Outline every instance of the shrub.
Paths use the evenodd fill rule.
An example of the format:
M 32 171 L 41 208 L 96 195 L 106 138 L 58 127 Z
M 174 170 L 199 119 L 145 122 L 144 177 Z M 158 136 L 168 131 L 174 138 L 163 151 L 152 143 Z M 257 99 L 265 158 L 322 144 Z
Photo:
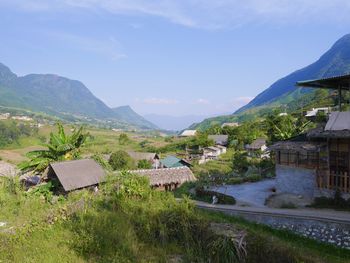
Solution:
M 127 134 L 123 133 L 122 132 L 119 136 L 119 144 L 121 145 L 125 145 L 129 140 L 129 138 Z
M 141 169 L 150 169 L 152 168 L 152 164 L 149 160 L 143 159 L 144 160 L 140 160 L 137 165 L 138 168 Z
M 120 170 L 129 169 L 133 169 L 134 165 L 133 164 L 133 160 L 127 152 L 123 151 L 120 150 L 111 154 L 109 161 L 109 163 L 113 170 Z

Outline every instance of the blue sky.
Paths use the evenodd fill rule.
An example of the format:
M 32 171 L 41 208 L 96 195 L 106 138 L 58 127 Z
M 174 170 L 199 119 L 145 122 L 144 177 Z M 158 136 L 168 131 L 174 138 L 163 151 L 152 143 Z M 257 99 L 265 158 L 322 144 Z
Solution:
M 212 115 L 231 112 L 243 105 L 278 79 L 315 61 L 323 53 L 340 37 L 350 32 L 350 2 L 346 0 L 293 0 L 248 0 L 244 1 L 232 0 L 157 0 L 151 1 L 137 0 L 0 0 L 0 61 L 10 67 L 15 73 L 22 75 L 33 73 L 53 73 L 82 81 L 94 94 L 110 106 L 130 105 L 141 114 L 158 113 L 178 116 L 191 114 L 202 115 Z

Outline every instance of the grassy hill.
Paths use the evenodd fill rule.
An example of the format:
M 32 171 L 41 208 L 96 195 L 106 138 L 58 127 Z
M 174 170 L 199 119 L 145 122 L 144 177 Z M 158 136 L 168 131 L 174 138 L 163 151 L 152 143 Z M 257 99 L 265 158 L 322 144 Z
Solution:
M 33 111 L 42 112 L 63 118 L 69 118 L 107 120 L 113 121 L 144 129 L 157 129 L 155 125 L 147 121 L 141 116 L 136 113 L 129 107 L 120 107 L 112 110 L 99 99 L 95 97 L 85 85 L 79 81 L 65 78 L 60 76 L 49 74 L 32 74 L 20 77 L 15 74 L 7 67 L 0 63 L 0 106 L 20 108 Z

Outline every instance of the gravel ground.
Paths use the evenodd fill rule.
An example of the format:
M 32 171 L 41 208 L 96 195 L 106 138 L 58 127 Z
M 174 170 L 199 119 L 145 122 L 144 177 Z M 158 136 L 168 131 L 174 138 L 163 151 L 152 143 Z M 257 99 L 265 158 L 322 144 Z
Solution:
M 0 161 L 0 176 L 15 176 L 18 172 L 17 167 L 13 165 L 3 161 Z
M 265 207 L 265 201 L 273 192 L 270 190 L 275 187 L 275 179 L 268 179 L 257 182 L 251 183 L 247 183 L 236 185 L 228 185 L 216 187 L 212 187 L 211 190 L 229 195 L 234 197 L 238 201 L 238 205 L 241 204 L 252 206 L 261 207 Z

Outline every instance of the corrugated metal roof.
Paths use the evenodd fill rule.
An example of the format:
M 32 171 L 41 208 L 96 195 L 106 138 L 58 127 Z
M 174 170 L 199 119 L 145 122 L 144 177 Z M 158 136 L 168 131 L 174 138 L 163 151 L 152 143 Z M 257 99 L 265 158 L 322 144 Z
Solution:
M 346 112 L 333 112 L 331 113 L 328 121 L 325 128 L 325 131 L 337 131 L 350 130 L 350 112 L 348 111 Z
M 301 87 L 320 88 L 333 89 L 337 89 L 340 87 L 345 90 L 349 90 L 350 86 L 350 74 L 343 74 L 345 75 L 341 75 L 330 77 L 317 79 L 311 80 L 300 81 L 296 83 L 296 86 Z
M 157 169 L 139 170 L 129 171 L 130 173 L 137 174 L 142 176 L 146 176 L 148 177 L 150 181 L 150 185 L 155 186 L 155 185 L 176 184 L 181 184 L 188 181 L 195 181 L 196 179 L 192 172 L 188 167 L 184 166 L 184 167 L 173 168 Z
M 196 130 L 185 130 L 179 135 L 185 137 L 195 136 L 197 132 Z
M 52 170 L 57 177 L 63 187 L 65 191 L 70 191 L 90 186 L 95 185 L 101 182 L 105 178 L 105 173 L 101 166 L 92 159 L 82 159 L 84 160 L 79 160 L 60 162 L 50 164 L 49 168 Z

